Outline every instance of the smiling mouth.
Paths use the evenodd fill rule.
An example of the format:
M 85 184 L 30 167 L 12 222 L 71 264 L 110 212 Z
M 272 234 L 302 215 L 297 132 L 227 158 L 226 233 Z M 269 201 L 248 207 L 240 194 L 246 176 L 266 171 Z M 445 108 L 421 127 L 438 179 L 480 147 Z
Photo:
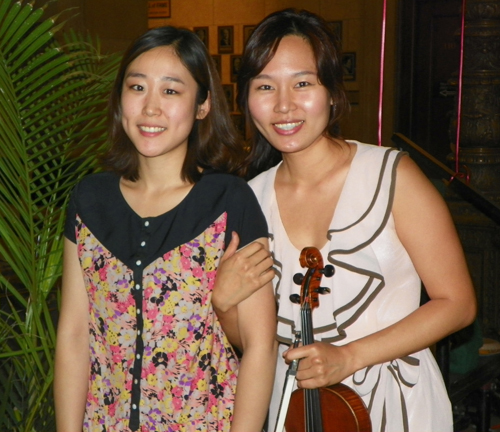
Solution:
M 281 130 L 288 131 L 293 129 L 299 126 L 305 122 L 303 121 L 298 121 L 300 122 L 286 123 L 275 123 L 274 126 L 279 129 Z
M 162 132 L 167 129 L 164 127 L 153 127 L 143 126 L 139 126 L 139 129 L 144 132 L 151 133 L 157 133 Z

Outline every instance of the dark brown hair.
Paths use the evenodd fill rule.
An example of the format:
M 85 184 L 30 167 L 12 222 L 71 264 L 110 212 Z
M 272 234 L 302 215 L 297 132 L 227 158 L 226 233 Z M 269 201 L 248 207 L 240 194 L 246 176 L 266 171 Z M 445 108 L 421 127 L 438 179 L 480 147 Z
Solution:
M 325 135 L 334 138 L 339 136 L 338 127 L 339 121 L 349 110 L 349 105 L 343 85 L 343 70 L 340 51 L 336 38 L 325 21 L 318 16 L 305 10 L 287 9 L 268 15 L 256 28 L 249 39 L 244 51 L 240 71 L 238 75 L 238 90 L 237 101 L 247 120 L 247 127 L 250 132 L 251 139 L 249 159 L 254 174 L 271 167 L 281 160 L 281 154 L 265 139 L 252 122 L 248 107 L 248 96 L 250 83 L 266 66 L 274 56 L 278 48 L 280 42 L 284 37 L 293 35 L 302 37 L 309 43 L 313 51 L 317 66 L 319 82 L 326 87 L 332 98 L 333 104 L 328 124 L 324 132 Z
M 157 47 L 171 46 L 198 85 L 197 104 L 202 104 L 210 94 L 211 101 L 210 110 L 205 119 L 196 119 L 188 139 L 188 148 L 181 175 L 184 181 L 195 182 L 201 177 L 200 168 L 205 169 L 209 168 L 221 172 L 244 175 L 244 162 L 246 154 L 230 117 L 218 75 L 206 47 L 194 33 L 186 29 L 167 26 L 150 30 L 134 41 L 124 55 L 112 89 L 109 105 L 109 134 L 110 148 L 103 159 L 104 166 L 129 180 L 136 181 L 139 177 L 139 159 L 135 147 L 123 129 L 121 100 L 123 83 L 127 67 L 140 55 Z

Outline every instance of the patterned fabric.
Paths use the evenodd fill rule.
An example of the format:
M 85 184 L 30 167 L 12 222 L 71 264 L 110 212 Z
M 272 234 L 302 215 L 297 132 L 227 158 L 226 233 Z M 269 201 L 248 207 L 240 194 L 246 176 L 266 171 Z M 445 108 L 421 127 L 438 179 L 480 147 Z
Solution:
M 212 222 L 199 233 L 199 218 L 205 218 L 200 208 L 196 217 L 177 223 L 175 217 L 138 218 L 119 195 L 108 205 L 119 210 L 104 223 L 86 213 L 102 207 L 79 202 L 81 197 L 94 196 L 97 201 L 109 198 L 106 188 L 116 191 L 116 178 L 107 176 L 89 179 L 76 189 L 67 220 L 76 222 L 74 233 L 89 299 L 91 367 L 84 430 L 94 432 L 143 431 L 229 431 L 236 388 L 238 361 L 213 311 L 210 301 L 218 264 L 225 248 L 225 239 L 230 219 L 247 217 L 255 218 L 257 222 L 243 234 L 247 238 L 258 238 L 265 235 L 266 230 L 263 217 L 250 189 L 238 179 L 214 174 L 202 179 L 174 213 L 199 202 L 197 195 L 213 195 L 215 189 L 225 190 L 207 211 Z M 129 264 L 120 260 L 112 250 L 120 242 L 112 238 L 129 217 L 137 222 L 133 234 L 122 231 L 118 235 L 129 234 L 139 242 L 136 251 L 120 251 L 121 255 L 130 257 Z M 190 238 L 170 249 L 160 248 L 152 256 L 146 249 L 160 233 L 166 239 L 172 227 L 164 222 L 169 218 L 174 227 L 183 231 L 181 238 Z M 84 222 L 91 220 L 94 229 Z M 227 209 L 215 217 L 222 207 Z M 233 226 L 243 222 L 233 220 Z
M 315 340 L 343 345 L 389 326 L 402 319 L 418 308 L 420 303 L 421 282 L 412 262 L 397 235 L 392 213 L 397 164 L 402 154 L 391 149 L 351 141 L 357 149 L 331 222 L 321 253 L 326 264 L 333 264 L 335 271 L 334 277 L 322 279 L 321 286 L 331 288 L 331 293 L 320 296 L 318 308 L 312 312 Z M 423 350 L 410 356 L 361 370 L 343 382 L 359 393 L 369 410 L 374 431 L 400 432 L 452 431 L 451 406 L 438 368 L 429 350 Z M 279 305 L 278 318 L 278 339 L 281 343 L 278 352 L 283 353 L 293 339 L 294 332 L 300 329 L 300 306 L 289 301 L 289 295 L 299 293 L 300 287 L 292 282 L 294 273 L 306 273 L 299 265 L 300 252 L 290 241 L 281 220 L 274 189 L 277 166 L 254 178 L 250 183 L 264 211 L 269 227 L 270 246 L 274 256 L 277 272 L 274 284 Z M 283 387 L 287 366 L 278 354 L 277 371 L 271 407 L 270 424 L 274 425 Z

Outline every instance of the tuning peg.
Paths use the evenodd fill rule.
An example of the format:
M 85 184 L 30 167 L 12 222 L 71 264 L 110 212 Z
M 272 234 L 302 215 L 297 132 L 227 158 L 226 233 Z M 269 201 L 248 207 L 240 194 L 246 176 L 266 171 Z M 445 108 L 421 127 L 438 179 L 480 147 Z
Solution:
M 296 273 L 293 277 L 293 280 L 295 284 L 300 285 L 302 284 L 304 277 L 304 275 L 300 273 Z
M 298 294 L 291 294 L 289 298 L 292 303 L 296 304 L 300 304 L 300 295 Z
M 331 292 L 330 288 L 324 287 L 320 287 L 316 289 L 316 292 L 320 294 L 326 294 Z
M 326 265 L 320 272 L 326 277 L 332 277 L 335 272 L 335 270 L 333 266 L 331 265 Z

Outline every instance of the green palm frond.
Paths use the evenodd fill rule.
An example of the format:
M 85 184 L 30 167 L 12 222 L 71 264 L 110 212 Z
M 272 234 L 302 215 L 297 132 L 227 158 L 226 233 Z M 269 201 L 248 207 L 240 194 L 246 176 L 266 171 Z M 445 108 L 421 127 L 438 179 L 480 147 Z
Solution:
M 44 19 L 44 8 L 36 8 L 33 1 L 0 0 L 0 388 L 0 430 L 25 431 L 54 431 L 52 401 L 53 353 L 55 342 L 55 319 L 57 307 L 57 286 L 62 272 L 62 252 L 65 209 L 71 189 L 80 178 L 96 167 L 96 155 L 105 143 L 105 125 L 107 96 L 118 64 L 118 56 L 100 56 L 98 41 L 72 33 L 66 35 L 64 45 L 58 44 L 53 35 L 62 28 L 55 17 Z

